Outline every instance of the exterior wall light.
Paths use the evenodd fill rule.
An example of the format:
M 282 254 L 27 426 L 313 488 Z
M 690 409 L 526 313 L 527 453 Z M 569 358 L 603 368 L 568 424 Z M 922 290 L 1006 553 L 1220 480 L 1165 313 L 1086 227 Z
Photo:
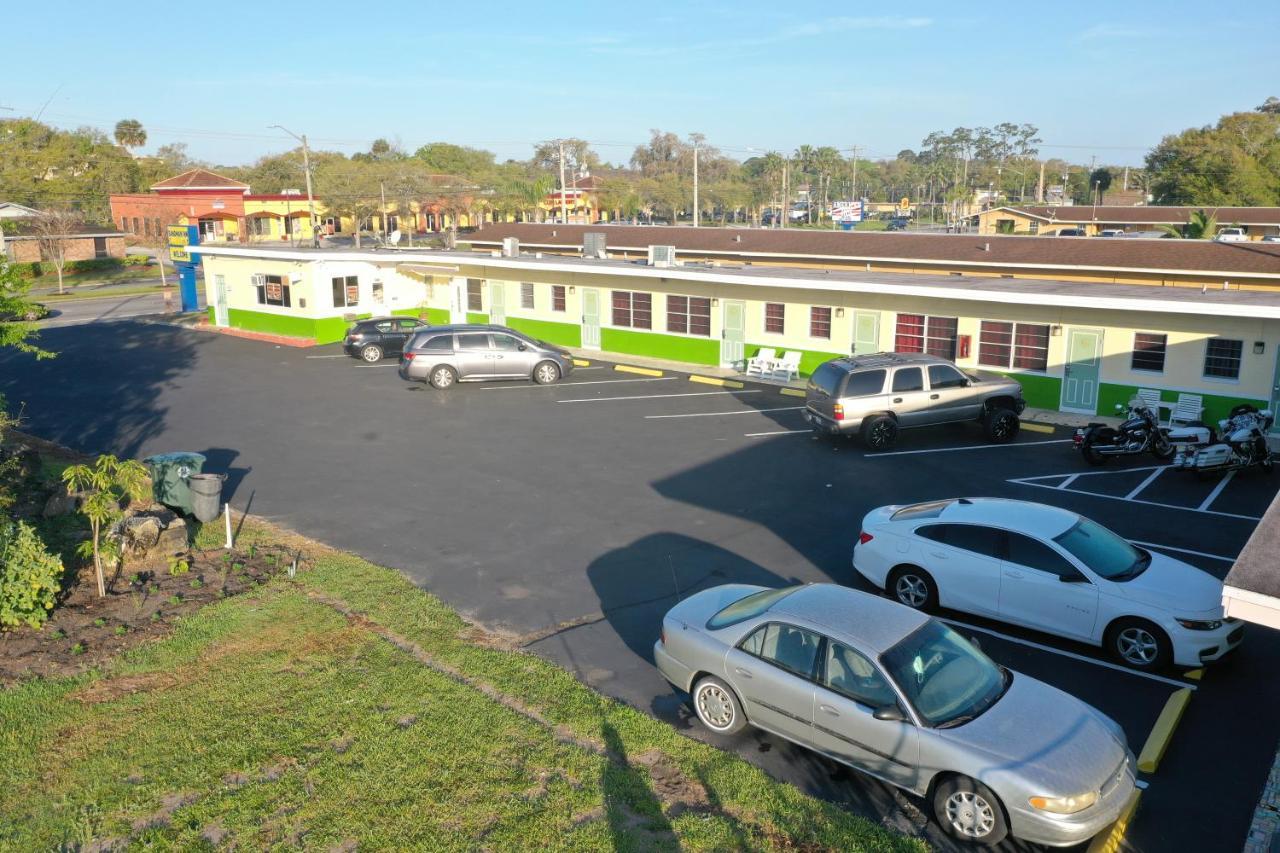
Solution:
M 576 287 L 572 285 L 571 284 L 568 288 L 568 294 L 572 294 L 576 293 Z
M 1264 354 L 1265 350 L 1265 341 L 1255 341 L 1253 344 L 1253 353 L 1259 355 Z
M 719 303 L 718 298 L 712 298 L 711 302 L 711 306 L 714 307 L 718 307 Z
M 835 316 L 838 318 L 843 318 L 845 313 L 843 307 L 837 307 L 835 310 Z
M 1050 328 L 1050 335 L 1056 337 L 1061 336 L 1062 330 L 1062 325 L 1052 325 Z

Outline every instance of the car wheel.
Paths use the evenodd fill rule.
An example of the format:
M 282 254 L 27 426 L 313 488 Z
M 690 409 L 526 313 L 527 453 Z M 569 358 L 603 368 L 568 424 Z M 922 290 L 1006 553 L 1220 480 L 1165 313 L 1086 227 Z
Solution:
M 696 682 L 692 695 L 695 711 L 700 721 L 715 733 L 727 735 L 734 734 L 742 730 L 747 722 L 735 693 L 728 685 L 716 678 L 708 676 Z
M 1135 618 L 1120 619 L 1110 627 L 1106 635 L 1108 651 L 1120 662 L 1135 669 L 1148 670 L 1158 670 L 1167 666 L 1171 658 L 1171 645 L 1166 634 L 1157 626 L 1146 620 Z
M 457 380 L 457 374 L 452 368 L 446 365 L 440 365 L 433 369 L 429 380 L 432 386 L 438 389 L 443 390 L 451 387 Z
M 382 348 L 376 345 L 369 345 L 364 347 L 360 351 L 360 356 L 362 360 L 368 363 L 375 363 L 380 361 L 383 357 L 383 352 Z
M 989 440 L 999 443 L 1005 443 L 1013 440 L 1018 434 L 1020 427 L 1020 421 L 1018 415 L 1010 409 L 995 409 L 987 414 L 984 426 L 985 432 Z
M 553 362 L 549 361 L 545 361 L 540 363 L 535 367 L 532 375 L 535 382 L 541 385 L 547 385 L 555 383 L 560 377 L 560 368 Z
M 997 845 L 1008 835 L 1008 827 L 1003 808 L 997 797 L 984 785 L 967 777 L 957 777 L 946 778 L 936 789 L 933 800 L 935 816 L 939 824 L 950 834 L 963 840 L 985 845 Z
M 938 605 L 938 597 L 936 583 L 928 573 L 915 566 L 900 566 L 891 572 L 886 582 L 886 591 L 891 598 L 908 607 L 928 612 L 934 610 Z
M 896 421 L 888 415 L 878 415 L 863 422 L 861 429 L 861 436 L 864 444 L 870 449 L 876 451 L 886 450 L 895 444 L 899 429 Z

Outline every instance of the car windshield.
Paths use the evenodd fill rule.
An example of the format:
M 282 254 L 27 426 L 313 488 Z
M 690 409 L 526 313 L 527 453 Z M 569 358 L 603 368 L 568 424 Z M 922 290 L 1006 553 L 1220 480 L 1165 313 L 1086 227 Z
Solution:
M 931 727 L 944 728 L 957 726 L 976 718 L 996 703 L 1008 687 L 1010 676 L 968 641 L 940 622 L 931 620 L 880 656 L 882 663 L 924 722 Z
M 785 588 L 763 590 L 749 595 L 723 608 L 708 620 L 707 625 L 708 630 L 716 630 L 736 624 L 759 615 L 767 610 L 783 598 L 800 588 L 800 586 L 793 586 Z
M 1080 518 L 1077 523 L 1053 540 L 1100 577 L 1114 581 L 1127 580 L 1137 576 L 1147 569 L 1151 561 L 1151 554 L 1138 548 L 1108 529 L 1086 518 Z

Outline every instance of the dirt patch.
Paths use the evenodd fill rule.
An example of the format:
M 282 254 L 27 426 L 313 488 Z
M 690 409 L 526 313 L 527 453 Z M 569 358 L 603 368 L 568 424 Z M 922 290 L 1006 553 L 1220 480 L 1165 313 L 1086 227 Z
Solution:
M 137 819 L 132 826 L 132 832 L 136 834 L 152 828 L 167 827 L 171 822 L 173 813 L 179 809 L 196 802 L 199 798 L 198 794 L 190 792 L 183 793 L 167 794 L 162 798 L 160 808 L 151 814 Z
M 669 756 L 659 750 L 652 749 L 633 757 L 633 764 L 646 769 L 650 777 L 653 791 L 671 816 L 688 810 L 707 811 L 713 808 L 706 789 L 701 783 L 686 776 Z
M 70 698 L 85 704 L 95 704 L 108 701 L 127 695 L 164 689 L 177 684 L 178 680 L 172 673 L 155 672 L 136 675 L 97 680 L 70 694 Z

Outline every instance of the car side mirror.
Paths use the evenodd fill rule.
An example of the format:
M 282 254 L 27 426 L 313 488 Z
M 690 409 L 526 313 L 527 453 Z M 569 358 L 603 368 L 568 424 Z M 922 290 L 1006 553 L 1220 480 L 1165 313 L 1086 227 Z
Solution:
M 876 708 L 873 712 L 873 718 L 880 721 L 901 722 L 906 722 L 906 717 L 900 706 L 896 704 L 892 704 Z
M 523 343 L 519 343 L 517 349 L 522 352 L 527 350 L 527 346 Z

